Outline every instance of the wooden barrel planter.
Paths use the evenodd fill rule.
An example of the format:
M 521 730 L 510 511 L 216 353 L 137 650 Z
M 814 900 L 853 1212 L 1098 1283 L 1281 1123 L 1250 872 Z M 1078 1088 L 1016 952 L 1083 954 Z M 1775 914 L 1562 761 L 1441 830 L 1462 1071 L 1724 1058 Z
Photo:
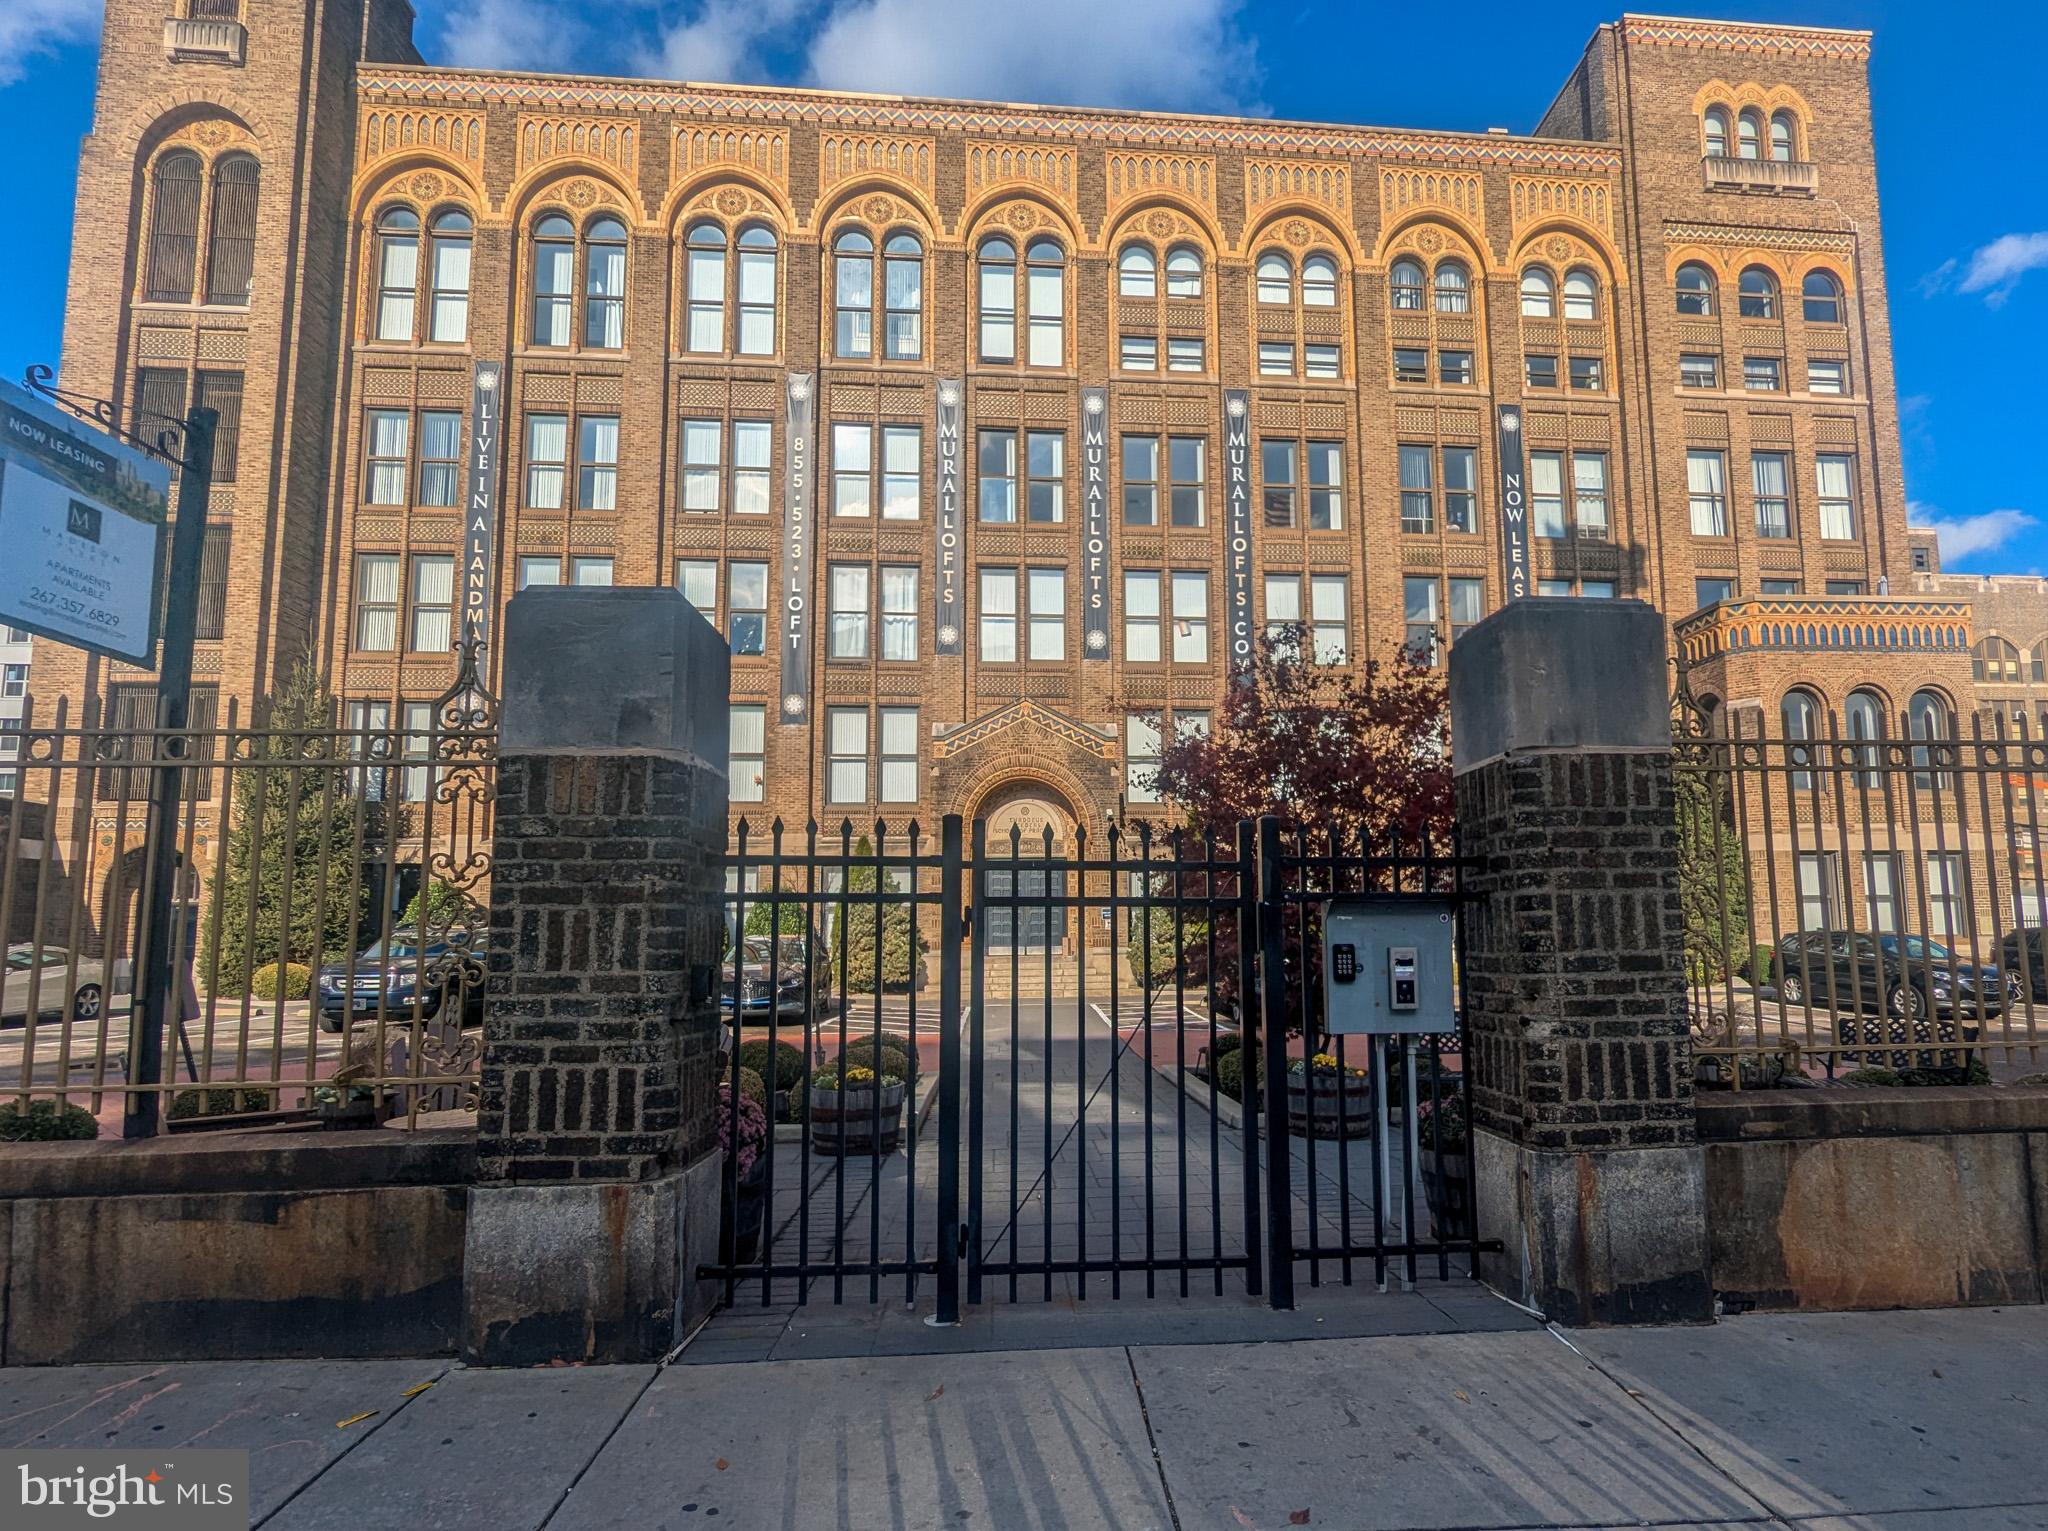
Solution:
M 811 1093 L 810 1108 L 813 1150 L 822 1153 L 891 1153 L 900 1141 L 905 1087 L 901 1081 L 879 1086 L 879 1144 L 876 1138 L 878 1102 L 875 1086 L 848 1090 L 819 1088 Z
M 1290 1133 L 1331 1139 L 1369 1137 L 1373 1129 L 1370 1075 L 1328 1072 L 1289 1073 L 1286 1080 Z

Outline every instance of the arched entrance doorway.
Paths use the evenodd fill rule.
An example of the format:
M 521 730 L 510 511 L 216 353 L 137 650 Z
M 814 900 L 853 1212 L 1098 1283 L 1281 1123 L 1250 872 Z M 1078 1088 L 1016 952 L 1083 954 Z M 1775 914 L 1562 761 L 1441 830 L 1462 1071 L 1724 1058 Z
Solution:
M 1035 901 L 1016 905 L 992 905 L 984 911 L 984 944 L 989 951 L 1064 952 L 1072 950 L 1071 914 L 1064 901 L 1071 896 L 1068 871 L 1043 865 L 1048 857 L 1067 858 L 1073 854 L 1075 820 L 1063 796 L 1035 780 L 997 788 L 984 799 L 976 814 L 985 824 L 985 842 L 991 865 L 984 883 L 989 897 Z M 1015 871 L 1000 870 L 996 864 L 1013 856 L 1021 863 Z

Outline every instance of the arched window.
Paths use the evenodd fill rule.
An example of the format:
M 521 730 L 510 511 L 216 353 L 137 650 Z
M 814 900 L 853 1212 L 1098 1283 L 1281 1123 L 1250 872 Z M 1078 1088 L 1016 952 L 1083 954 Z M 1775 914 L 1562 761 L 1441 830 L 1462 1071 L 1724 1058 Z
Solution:
M 1424 268 L 1415 260 L 1405 257 L 1395 261 L 1390 269 L 1390 307 L 1398 311 L 1421 310 L 1424 306 Z M 1268 299 L 1264 294 L 1265 272 L 1265 259 L 1279 260 L 1278 256 L 1269 256 L 1261 260 L 1261 301 L 1286 301 L 1285 294 L 1276 299 Z M 1285 263 L 1280 260 L 1279 267 L 1284 279 Z
M 1796 158 L 1796 132 L 1793 114 L 1788 110 L 1781 109 L 1773 113 L 1770 122 L 1770 157 L 1774 162 L 1789 163 Z
M 471 278 L 473 223 L 467 212 L 450 209 L 437 214 L 431 222 L 429 267 L 430 283 L 429 339 L 437 343 L 460 344 L 466 342 Z
M 1337 307 L 1337 273 L 1334 261 L 1327 256 L 1316 253 L 1303 261 L 1301 280 L 1303 305 L 1309 307 Z
M 979 358 L 984 361 L 1014 361 L 1016 357 L 1016 250 L 1007 239 L 992 237 L 983 241 L 979 249 Z
M 1437 266 L 1434 274 L 1435 292 L 1435 305 L 1438 312 L 1460 314 L 1470 311 L 1469 279 L 1465 267 L 1457 261 L 1443 261 Z
M 1294 299 L 1294 268 L 1278 250 L 1267 250 L 1257 267 L 1257 283 L 1260 287 L 1260 303 L 1292 303 Z M 1421 287 L 1421 266 L 1416 266 L 1415 277 L 1418 292 Z M 1421 299 L 1417 299 L 1414 307 L 1421 308 Z
M 248 302 L 253 278 L 255 235 L 260 173 L 256 159 L 246 154 L 234 154 L 220 160 L 214 170 L 207 270 L 207 303 L 239 306 Z
M 1728 153 L 1728 138 L 1729 120 L 1727 111 L 1718 105 L 1708 109 L 1704 116 L 1705 152 L 1708 156 L 1725 157 Z
M 1763 125 L 1761 113 L 1754 109 L 1744 109 L 1738 117 L 1738 157 L 1748 160 L 1760 160 Z
M 1524 317 L 1548 319 L 1555 316 L 1555 291 L 1553 279 L 1547 271 L 1539 267 L 1529 267 L 1522 275 L 1520 287 L 1520 309 Z
M 1157 271 L 1155 258 L 1151 249 L 1139 244 L 1126 245 L 1120 254 L 1118 262 L 1119 297 L 1139 299 L 1149 299 L 1157 296 Z
M 621 220 L 605 215 L 592 222 L 585 235 L 585 315 L 583 345 L 598 349 L 622 349 L 626 278 L 626 230 Z
M 874 291 L 873 241 L 865 231 L 850 228 L 837 235 L 833 247 L 835 323 L 835 355 L 841 358 L 865 358 L 871 356 Z
M 1198 250 L 1188 246 L 1179 246 L 1169 251 L 1166 262 L 1166 295 L 1173 299 L 1196 299 L 1202 296 L 1202 259 Z
M 378 301 L 375 337 L 380 340 L 409 341 L 414 338 L 419 264 L 419 217 L 408 208 L 391 208 L 379 217 L 377 240 Z
M 566 347 L 570 345 L 573 331 L 574 262 L 575 258 L 574 229 L 567 216 L 549 213 L 536 224 L 534 242 L 532 344 L 542 347 Z
M 1687 263 L 1679 268 L 1675 279 L 1677 312 L 1682 315 L 1711 316 L 1715 311 L 1714 293 L 1715 289 L 1713 277 L 1706 267 L 1697 263 Z
M 1026 310 L 1028 326 L 1027 364 L 1036 367 L 1058 367 L 1064 364 L 1064 251 L 1058 243 L 1049 239 L 1033 240 L 1026 252 Z
M 721 352 L 724 348 L 724 316 L 727 238 L 724 229 L 713 222 L 700 222 L 687 231 L 685 253 L 685 350 L 691 352 Z
M 1769 320 L 1777 317 L 1777 282 L 1768 270 L 1760 266 L 1751 266 L 1744 269 L 1739 278 L 1738 304 L 1740 317 Z
M 1861 780 L 1862 786 L 1874 788 L 1880 784 L 1880 778 L 1877 772 L 1879 753 L 1875 742 L 1882 737 L 1882 702 L 1873 692 L 1859 689 L 1849 695 L 1844 706 L 1844 725 L 1846 736 L 1859 744 L 1855 754 L 1863 770 Z
M 737 240 L 737 279 L 738 353 L 745 355 L 773 355 L 776 346 L 777 238 L 767 226 L 755 223 L 742 229 Z
M 1824 270 L 1814 270 L 1806 276 L 1802 287 L 1803 311 L 1806 322 L 1834 324 L 1842 322 L 1842 298 L 1840 284 L 1832 274 Z
M 1597 318 L 1597 281 L 1592 272 L 1581 267 L 1566 272 L 1563 283 L 1563 315 L 1569 320 L 1592 320 Z
M 1786 763 L 1793 768 L 1789 781 L 1793 790 L 1809 790 L 1812 785 L 1812 775 L 1804 768 L 1813 764 L 1818 756 L 1813 745 L 1820 737 L 1820 706 L 1816 697 L 1804 690 L 1794 690 L 1787 693 L 1781 705 L 1781 717 L 1786 745 Z
M 922 297 L 923 253 L 921 241 L 912 233 L 901 231 L 888 236 L 884 248 L 885 295 L 884 354 L 890 360 L 916 360 L 922 356 Z
M 2040 684 L 2048 681 L 2048 639 L 2044 639 L 2030 650 L 2028 661 L 2028 678 L 2031 683 Z
M 1935 742 L 1953 738 L 1952 722 L 1946 702 L 1938 693 L 1923 690 L 1912 695 L 1908 711 L 1908 731 L 1911 739 L 1930 743 L 1916 743 L 1912 751 L 1915 785 L 1923 789 L 1947 784 L 1945 774 L 1932 769 L 1940 752 Z
M 153 172 L 151 237 L 145 299 L 152 302 L 191 302 L 194 290 L 201 189 L 201 163 L 197 153 L 181 150 L 160 157 Z
M 1973 650 L 1973 676 L 1977 682 L 2019 682 L 2021 674 L 2020 653 L 2016 646 L 2001 637 L 1989 636 L 1979 641 Z

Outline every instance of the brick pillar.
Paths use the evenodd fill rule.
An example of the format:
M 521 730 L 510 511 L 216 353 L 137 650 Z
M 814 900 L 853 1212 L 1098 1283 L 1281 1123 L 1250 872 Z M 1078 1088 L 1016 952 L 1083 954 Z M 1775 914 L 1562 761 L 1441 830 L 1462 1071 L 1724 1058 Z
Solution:
M 1473 1093 L 1473 1169 L 1483 1237 L 1502 1239 L 1506 1252 L 1481 1259 L 1487 1279 L 1565 1325 L 1708 1320 L 1712 1315 L 1702 1153 L 1696 1138 L 1662 618 L 1641 602 L 1536 598 L 1516 601 L 1462 635 L 1451 653 L 1450 682 L 1458 816 L 1464 852 L 1484 864 L 1466 882 L 1481 898 L 1467 913 L 1461 965 Z
M 478 1149 L 479 1184 L 471 1191 L 465 1261 L 465 1356 L 483 1364 L 655 1360 L 673 1347 L 710 1295 L 692 1272 L 715 1251 L 719 1217 L 715 1103 L 721 903 L 727 808 L 728 649 L 716 630 L 670 588 L 529 589 L 510 602 L 503 625 L 503 701 Z

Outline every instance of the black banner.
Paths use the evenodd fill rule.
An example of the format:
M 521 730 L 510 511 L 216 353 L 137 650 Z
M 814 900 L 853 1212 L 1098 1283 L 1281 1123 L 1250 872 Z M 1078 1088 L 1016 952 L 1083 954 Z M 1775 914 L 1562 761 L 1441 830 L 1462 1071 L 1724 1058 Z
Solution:
M 1530 559 L 1525 472 L 1522 444 L 1522 416 L 1520 406 L 1500 405 L 1498 412 L 1498 447 L 1501 497 L 1502 541 L 1505 572 L 1505 596 L 1509 601 L 1529 595 L 1529 567 Z
M 482 641 L 487 634 L 493 603 L 493 569 L 498 468 L 502 431 L 502 365 L 495 362 L 477 362 L 474 369 L 471 417 L 471 443 L 468 457 L 465 548 L 461 582 L 461 635 Z
M 962 652 L 962 444 L 964 382 L 959 379 L 941 379 L 936 390 L 936 497 L 934 582 L 936 610 L 935 654 L 956 655 Z
M 1109 659 L 1110 577 L 1108 550 L 1109 417 L 1107 389 L 1096 387 L 1082 389 L 1082 456 L 1083 554 L 1082 560 L 1084 615 L 1083 656 L 1091 660 Z
M 1229 673 L 1246 673 L 1254 662 L 1256 646 L 1252 597 L 1253 521 L 1250 460 L 1251 449 L 1249 395 L 1247 390 L 1224 390 L 1225 433 L 1226 549 L 1225 623 Z
M 785 466 L 785 535 L 781 584 L 782 636 L 780 720 L 784 725 L 802 725 L 809 715 L 811 628 L 810 617 L 814 489 L 814 375 L 791 373 L 788 378 Z

